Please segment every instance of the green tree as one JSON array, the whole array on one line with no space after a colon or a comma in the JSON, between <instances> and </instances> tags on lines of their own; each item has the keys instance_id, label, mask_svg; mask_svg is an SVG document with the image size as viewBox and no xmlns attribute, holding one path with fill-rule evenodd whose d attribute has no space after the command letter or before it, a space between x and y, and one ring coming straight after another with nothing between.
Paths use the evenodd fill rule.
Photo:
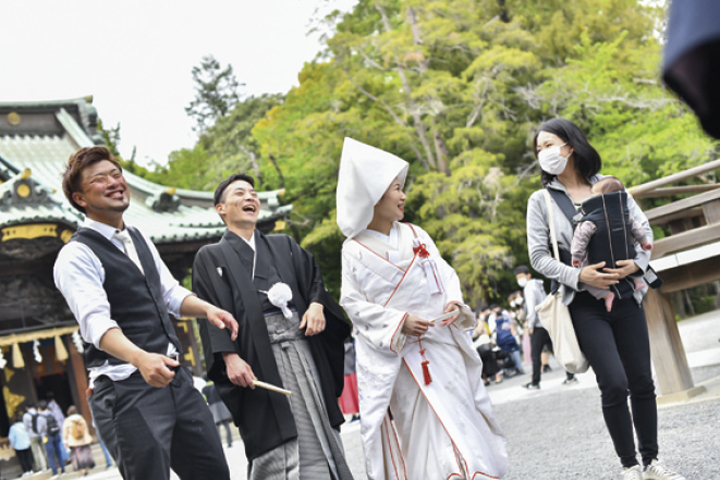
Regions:
<instances>
[{"instance_id":1,"label":"green tree","mask_svg":"<svg viewBox=\"0 0 720 480\"><path fill-rule=\"evenodd\" d=\"M637 0L579 0L575 2L511 0L360 0L349 13L334 12L327 19L334 32L326 38L327 49L299 73L299 84L283 96L269 96L246 99L225 110L212 110L196 148L176 155L163 174L171 180L176 169L179 183L192 174L191 165L201 165L188 185L204 189L230 171L251 170L266 189L286 188L283 201L294 204L288 230L319 259L331 293L338 294L340 278L340 249L344 239L335 222L335 192L343 137L348 136L391 152L409 161L407 220L421 225L435 238L444 257L457 269L469 302L498 301L517 288L510 266L527 262L525 212L528 195L540 186L538 165L529 149L530 140L541 122L560 115L579 123L604 159L603 171L620 176L630 186L703 162L717 153L717 143L703 135L691 113L661 87L658 71L663 10L654 3Z\"/></svg>"},{"instance_id":2,"label":"green tree","mask_svg":"<svg viewBox=\"0 0 720 480\"><path fill-rule=\"evenodd\" d=\"M230 112L240 99L238 90L241 85L233 73L233 68L229 64L223 69L220 64L213 56L209 55L202 58L200 65L193 67L192 74L196 93L195 97L185 109L186 113L195 119L196 123L195 129L199 132L204 132L218 120Z\"/></svg>"}]
</instances>

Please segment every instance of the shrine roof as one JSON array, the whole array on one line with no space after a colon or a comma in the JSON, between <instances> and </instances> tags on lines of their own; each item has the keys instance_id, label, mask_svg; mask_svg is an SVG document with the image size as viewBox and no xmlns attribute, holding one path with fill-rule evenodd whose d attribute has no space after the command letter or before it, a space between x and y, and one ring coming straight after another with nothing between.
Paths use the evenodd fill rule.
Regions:
<instances>
[{"instance_id":1,"label":"shrine roof","mask_svg":"<svg viewBox=\"0 0 720 480\"><path fill-rule=\"evenodd\" d=\"M76 99L65 101L0 103L0 196L0 228L27 223L55 222L63 224L74 231L83 220L83 215L71 207L62 193L61 174L70 155L79 148L102 143L95 130L96 114L88 99ZM126 171L124 175L131 191L131 203L124 217L128 224L138 227L156 243L176 243L220 237L226 228L213 206L213 193L180 189L159 185ZM278 197L283 191L257 192L262 205L257 227L271 229L275 221L287 216L292 209L291 205L281 206Z\"/></svg>"}]
</instances>

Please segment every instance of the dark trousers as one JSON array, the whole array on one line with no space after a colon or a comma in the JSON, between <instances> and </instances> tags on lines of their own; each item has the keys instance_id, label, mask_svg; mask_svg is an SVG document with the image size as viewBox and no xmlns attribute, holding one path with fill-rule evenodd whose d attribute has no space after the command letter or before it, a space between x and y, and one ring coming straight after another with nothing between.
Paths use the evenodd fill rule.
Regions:
<instances>
[{"instance_id":1,"label":"dark trousers","mask_svg":"<svg viewBox=\"0 0 720 480\"><path fill-rule=\"evenodd\" d=\"M23 472L28 472L32 471L32 453L30 448L22 450L15 450L16 454L20 463Z\"/></svg>"},{"instance_id":2,"label":"dark trousers","mask_svg":"<svg viewBox=\"0 0 720 480\"><path fill-rule=\"evenodd\" d=\"M180 368L169 385L164 388L153 388L145 382L138 371L126 379L116 382L103 375L96 380L94 393L89 401L100 436L118 465L122 476L126 480L168 480L171 467L182 480L230 480L229 471L212 416L201 394L193 386L191 375L186 368Z\"/></svg>"},{"instance_id":3,"label":"dark trousers","mask_svg":"<svg viewBox=\"0 0 720 480\"><path fill-rule=\"evenodd\" d=\"M531 355L533 371L532 376L532 384L537 385L540 383L542 368L541 355L544 347L547 345L549 350L552 350L552 345L549 334L545 328L537 326L533 330L533 332L530 337L531 339Z\"/></svg>"},{"instance_id":4,"label":"dark trousers","mask_svg":"<svg viewBox=\"0 0 720 480\"><path fill-rule=\"evenodd\" d=\"M552 351L552 343L548 331L542 327L535 327L531 336L531 358L533 367L532 384L539 385L541 377L542 367L541 355L544 347L547 346L549 351ZM566 379L574 379L574 374L566 371Z\"/></svg>"},{"instance_id":5,"label":"dark trousers","mask_svg":"<svg viewBox=\"0 0 720 480\"><path fill-rule=\"evenodd\" d=\"M481 345L477 348L477 352L478 352L483 364L483 369L482 373L488 379L492 379L498 374L499 370L496 357L491 345L492 344L489 343Z\"/></svg>"},{"instance_id":6,"label":"dark trousers","mask_svg":"<svg viewBox=\"0 0 720 480\"><path fill-rule=\"evenodd\" d=\"M52 470L53 474L58 474L58 464L61 471L65 473L64 466L64 462L61 447L62 447L60 435L59 433L54 435L48 436L48 440L45 446L49 465ZM57 459L57 465L55 464Z\"/></svg>"},{"instance_id":7,"label":"dark trousers","mask_svg":"<svg viewBox=\"0 0 720 480\"><path fill-rule=\"evenodd\" d=\"M596 299L586 292L579 292L569 307L579 344L595 373L601 393L603 416L618 456L626 468L637 464L633 425L638 439L638 448L645 466L658 455L657 434L657 410L654 384L652 378L649 339L644 309L632 298L615 300L611 312L606 311L604 301ZM632 417L627 403L628 391L631 399Z\"/></svg>"},{"instance_id":8,"label":"dark trousers","mask_svg":"<svg viewBox=\"0 0 720 480\"><path fill-rule=\"evenodd\" d=\"M230 420L225 420L218 422L216 425L219 437L221 434L220 430L221 426L225 429L226 433L227 443L228 447L232 447L232 433L230 424Z\"/></svg>"}]
</instances>

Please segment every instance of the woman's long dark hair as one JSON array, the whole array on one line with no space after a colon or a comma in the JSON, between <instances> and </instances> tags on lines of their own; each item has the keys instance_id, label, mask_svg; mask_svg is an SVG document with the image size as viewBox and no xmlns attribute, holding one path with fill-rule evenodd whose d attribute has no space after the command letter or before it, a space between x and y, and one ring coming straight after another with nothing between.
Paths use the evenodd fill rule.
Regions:
<instances>
[{"instance_id":1,"label":"woman's long dark hair","mask_svg":"<svg viewBox=\"0 0 720 480\"><path fill-rule=\"evenodd\" d=\"M600 171L602 164L600 156L596 150L592 147L583 133L577 125L570 121L562 118L555 118L543 124L538 130L533 139L533 152L537 159L537 138L540 132L544 131L556 135L565 142L572 146L573 150L575 170L587 181ZM543 171L541 178L543 186L547 186L556 176Z\"/></svg>"}]
</instances>

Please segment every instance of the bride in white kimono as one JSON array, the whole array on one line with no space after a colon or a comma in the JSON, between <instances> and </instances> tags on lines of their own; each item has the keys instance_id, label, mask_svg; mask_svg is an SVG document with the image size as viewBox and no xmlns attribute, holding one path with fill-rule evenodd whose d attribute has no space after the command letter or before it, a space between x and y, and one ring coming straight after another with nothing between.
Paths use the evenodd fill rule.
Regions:
<instances>
[{"instance_id":1,"label":"bride in white kimono","mask_svg":"<svg viewBox=\"0 0 720 480\"><path fill-rule=\"evenodd\" d=\"M475 316L463 303L459 280L454 270L444 261L427 233L417 226L402 223L405 196L402 190L409 164L393 155L346 137L343 149L337 194L337 217L340 228L347 237L342 250L342 289L340 302L354 324L362 438L366 459L366 471L369 479L406 480L495 479L504 476L508 463L505 438L495 419L490 401L481 378L482 364L467 332L475 327Z\"/></svg>"}]
</instances>

